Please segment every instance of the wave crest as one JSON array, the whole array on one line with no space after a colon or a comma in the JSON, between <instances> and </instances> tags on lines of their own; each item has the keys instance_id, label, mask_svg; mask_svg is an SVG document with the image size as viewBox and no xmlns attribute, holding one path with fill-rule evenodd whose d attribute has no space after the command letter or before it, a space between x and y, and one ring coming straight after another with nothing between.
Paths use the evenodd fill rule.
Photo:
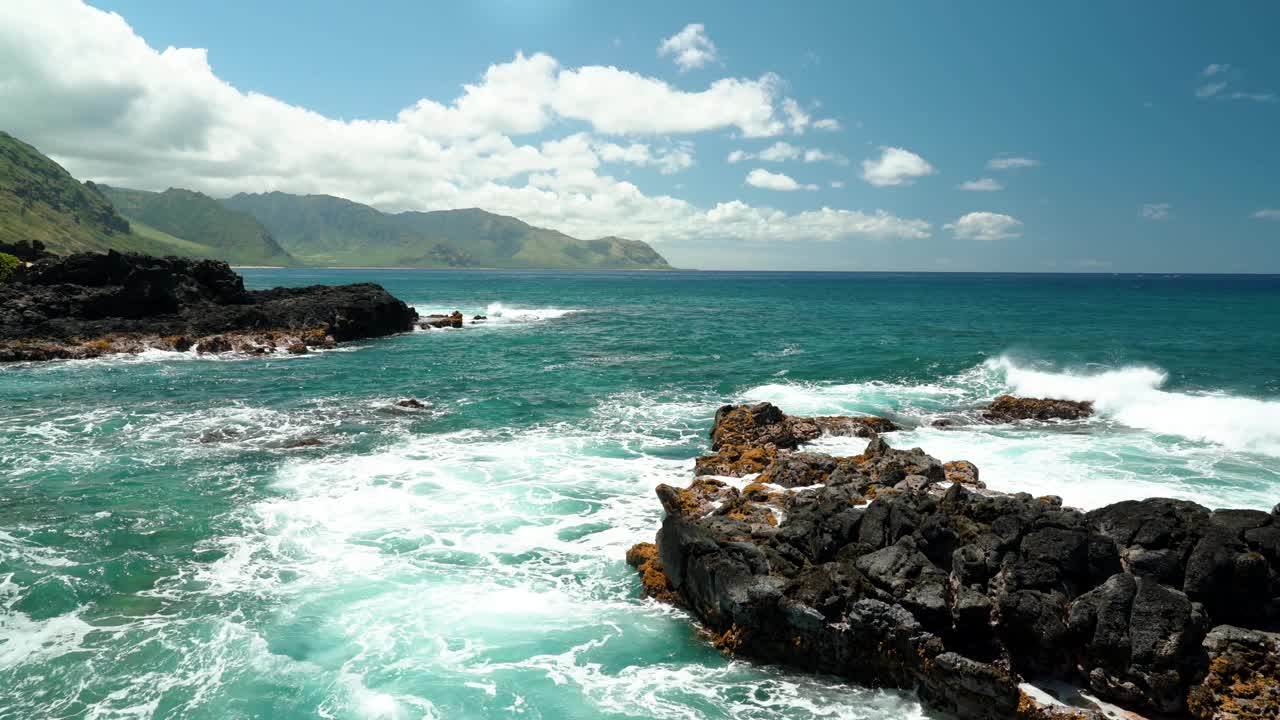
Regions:
<instances>
[{"instance_id":1,"label":"wave crest","mask_svg":"<svg viewBox=\"0 0 1280 720\"><path fill-rule=\"evenodd\" d=\"M1093 402L1096 411L1102 416L1124 425L1154 433L1216 443L1231 449L1280 456L1280 401L1264 400L1213 393L1193 393L1162 390L1169 376L1163 370L1142 366L1131 366L1091 373L1040 370L1020 366L1005 356L985 362L985 368L1003 376L1004 383L1013 394Z\"/></svg>"}]
</instances>

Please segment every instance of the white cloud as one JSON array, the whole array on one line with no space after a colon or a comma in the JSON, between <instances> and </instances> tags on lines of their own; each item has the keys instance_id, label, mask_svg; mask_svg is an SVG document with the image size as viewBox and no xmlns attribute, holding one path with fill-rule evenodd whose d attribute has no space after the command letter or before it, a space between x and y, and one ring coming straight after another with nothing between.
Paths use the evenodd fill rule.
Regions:
<instances>
[{"instance_id":1,"label":"white cloud","mask_svg":"<svg viewBox=\"0 0 1280 720\"><path fill-rule=\"evenodd\" d=\"M958 189L968 191L977 191L982 192L999 191L1003 189L1003 185L994 179L990 178L981 178L967 181L966 181L957 186Z\"/></svg>"},{"instance_id":2,"label":"white cloud","mask_svg":"<svg viewBox=\"0 0 1280 720\"><path fill-rule=\"evenodd\" d=\"M1216 96L1224 90L1228 84L1226 81L1216 81L1201 85L1195 90L1195 95L1200 98L1207 98Z\"/></svg>"},{"instance_id":3,"label":"white cloud","mask_svg":"<svg viewBox=\"0 0 1280 720\"><path fill-rule=\"evenodd\" d=\"M679 33L663 40L658 49L659 56L670 56L682 72L702 67L718 59L718 50L706 33L704 25L700 23L687 24Z\"/></svg>"},{"instance_id":4,"label":"white cloud","mask_svg":"<svg viewBox=\"0 0 1280 720\"><path fill-rule=\"evenodd\" d=\"M1253 213L1251 217L1255 219L1266 220L1280 220L1280 209L1262 209Z\"/></svg>"},{"instance_id":5,"label":"white cloud","mask_svg":"<svg viewBox=\"0 0 1280 720\"><path fill-rule=\"evenodd\" d=\"M803 159L806 163L829 162L839 165L848 165L849 161L847 157L837 153L828 153L822 150L815 148L809 148L804 151Z\"/></svg>"},{"instance_id":6,"label":"white cloud","mask_svg":"<svg viewBox=\"0 0 1280 720\"><path fill-rule=\"evenodd\" d=\"M1278 98L1276 94L1271 92L1242 92L1239 91L1230 93L1229 98L1236 100L1247 100L1257 102L1263 102L1267 103L1276 102Z\"/></svg>"},{"instance_id":7,"label":"white cloud","mask_svg":"<svg viewBox=\"0 0 1280 720\"><path fill-rule=\"evenodd\" d=\"M749 172L745 180L746 184L759 188L778 191L817 190L817 185L799 183L791 177L785 174L770 172L766 170L757 168Z\"/></svg>"},{"instance_id":8,"label":"white cloud","mask_svg":"<svg viewBox=\"0 0 1280 720\"><path fill-rule=\"evenodd\" d=\"M664 175L674 174L690 168L694 163L692 144L686 142L673 147L654 150L648 145L641 143L634 143L625 146L612 143L599 143L593 146L603 163L626 163L644 167L655 167Z\"/></svg>"},{"instance_id":9,"label":"white cloud","mask_svg":"<svg viewBox=\"0 0 1280 720\"><path fill-rule=\"evenodd\" d=\"M560 116L587 122L598 132L613 134L660 134L687 133L736 127L747 137L766 137L782 133L787 125L778 118L774 102L779 82L775 75L766 75L757 80L727 78L715 81L704 92L679 91L663 81L609 66L586 66L581 68L561 70L557 77L550 105Z\"/></svg>"},{"instance_id":10,"label":"white cloud","mask_svg":"<svg viewBox=\"0 0 1280 720\"><path fill-rule=\"evenodd\" d=\"M1146 203L1140 209L1140 215L1144 218L1150 220L1164 220L1170 218L1172 207L1170 203Z\"/></svg>"},{"instance_id":11,"label":"white cloud","mask_svg":"<svg viewBox=\"0 0 1280 720\"><path fill-rule=\"evenodd\" d=\"M921 239L929 237L930 224L922 220L903 220L881 210L869 213L824 207L819 210L797 213L789 216L780 211L766 208L756 208L736 200L719 204L707 213L708 220L726 232L726 236L765 241L778 239L778 230L786 230L789 235L815 240L833 241L853 236L875 239ZM785 224L786 228L778 227L780 221Z\"/></svg>"},{"instance_id":12,"label":"white cloud","mask_svg":"<svg viewBox=\"0 0 1280 720\"><path fill-rule=\"evenodd\" d=\"M795 159L801 156L803 150L800 148L785 142L780 141L761 151L755 156L760 160L768 162L781 162Z\"/></svg>"},{"instance_id":13,"label":"white cloud","mask_svg":"<svg viewBox=\"0 0 1280 720\"><path fill-rule=\"evenodd\" d=\"M897 186L911 184L917 178L932 174L936 171L923 157L902 148L892 147L881 147L881 157L874 159L867 159L862 162L862 178L874 186Z\"/></svg>"},{"instance_id":14,"label":"white cloud","mask_svg":"<svg viewBox=\"0 0 1280 720\"><path fill-rule=\"evenodd\" d=\"M987 162L987 168L991 170L1007 170L1034 167L1041 165L1040 161L1031 158L1012 156L1004 156L1002 157L993 158Z\"/></svg>"},{"instance_id":15,"label":"white cloud","mask_svg":"<svg viewBox=\"0 0 1280 720\"><path fill-rule=\"evenodd\" d=\"M757 153L752 153L739 149L731 151L727 157L727 161L732 164L751 159L756 159L766 162L783 162L801 159L806 163L829 162L839 165L847 165L849 161L845 156L837 153L829 153L816 148L806 148L793 145L784 141L779 141Z\"/></svg>"},{"instance_id":16,"label":"white cloud","mask_svg":"<svg viewBox=\"0 0 1280 720\"><path fill-rule=\"evenodd\" d=\"M1229 64L1214 63L1205 67L1198 75L1202 82L1195 88L1195 96L1200 99L1241 100L1264 103L1275 102L1279 99L1275 93L1270 91L1245 91L1235 90L1227 92L1232 83L1242 77L1243 73Z\"/></svg>"},{"instance_id":17,"label":"white cloud","mask_svg":"<svg viewBox=\"0 0 1280 720\"><path fill-rule=\"evenodd\" d=\"M803 134L805 130L809 125L811 121L810 115L806 113L794 99L788 98L783 101L782 106L788 127L796 134Z\"/></svg>"},{"instance_id":18,"label":"white cloud","mask_svg":"<svg viewBox=\"0 0 1280 720\"><path fill-rule=\"evenodd\" d=\"M845 187L845 182L843 181L836 180L830 182L830 187L833 189L841 189Z\"/></svg>"},{"instance_id":19,"label":"white cloud","mask_svg":"<svg viewBox=\"0 0 1280 720\"><path fill-rule=\"evenodd\" d=\"M1009 215L990 212L971 212L961 217L954 222L944 225L944 229L950 230L955 238L991 241L1019 237L1022 223Z\"/></svg>"},{"instance_id":20,"label":"white cloud","mask_svg":"<svg viewBox=\"0 0 1280 720\"><path fill-rule=\"evenodd\" d=\"M71 0L41 0L22 4L22 23L0 23L0 126L46 152L80 178L145 189L187 187L220 197L239 192L329 193L394 211L479 207L586 238L614 234L645 240L739 239L755 242L821 239L928 237L930 223L886 213L836 209L790 212L730 200L707 209L668 194L647 194L637 185L604 173L604 164L624 164L675 172L693 165L693 148L677 135L728 130L750 138L780 134L788 128L776 77L716 80L701 91L685 92L657 79L608 66L563 67L548 54L522 55L492 66L451 101L421 100L389 120L339 120L257 93L240 91L216 75L204 50L187 48L152 49L121 17ZM660 143L641 141L656 134Z\"/></svg>"},{"instance_id":21,"label":"white cloud","mask_svg":"<svg viewBox=\"0 0 1280 720\"><path fill-rule=\"evenodd\" d=\"M813 127L818 130L831 131L837 131L842 129L841 123L837 119L831 118L825 118L817 120L813 123Z\"/></svg>"}]
</instances>

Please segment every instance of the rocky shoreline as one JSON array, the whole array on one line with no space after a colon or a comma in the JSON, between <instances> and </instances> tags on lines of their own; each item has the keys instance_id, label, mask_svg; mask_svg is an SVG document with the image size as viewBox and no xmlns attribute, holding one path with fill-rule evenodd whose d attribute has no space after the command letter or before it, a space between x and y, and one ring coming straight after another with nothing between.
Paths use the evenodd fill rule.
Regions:
<instances>
[{"instance_id":1,"label":"rocky shoreline","mask_svg":"<svg viewBox=\"0 0 1280 720\"><path fill-rule=\"evenodd\" d=\"M647 596L681 605L696 617L717 647L741 656L844 677L862 684L915 690L928 706L964 718L1031 718L1175 717L1256 719L1280 717L1280 510L1211 510L1190 502L1159 498L1123 502L1086 512L1064 506L1059 498L995 492L982 486L977 466L962 460L944 463L919 449L894 449L880 436L897 428L881 418L798 418L765 403L720 408L711 434L713 454L697 459L691 486L657 486L665 517L654 543L639 543L627 553ZM1086 403L1005 397L985 410L986 422L1074 420L1092 412ZM850 458L805 451L802 446L824 433L869 437L866 451Z\"/></svg>"},{"instance_id":2,"label":"rocky shoreline","mask_svg":"<svg viewBox=\"0 0 1280 720\"><path fill-rule=\"evenodd\" d=\"M36 260L19 268L10 284L0 286L0 362L91 358L114 353L136 353L151 349L208 353L236 352L258 354L277 352L299 354L345 342L411 331L418 319L418 313L375 283L246 291L242 279L224 262L171 257L163 258L113 251L105 254L85 253Z\"/></svg>"}]
</instances>

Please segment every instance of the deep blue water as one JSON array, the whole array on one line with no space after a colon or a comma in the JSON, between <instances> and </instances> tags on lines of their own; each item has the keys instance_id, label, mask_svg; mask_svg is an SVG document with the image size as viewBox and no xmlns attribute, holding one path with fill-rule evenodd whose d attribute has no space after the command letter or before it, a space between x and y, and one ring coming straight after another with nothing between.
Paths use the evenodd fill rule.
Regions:
<instances>
[{"instance_id":1,"label":"deep blue water","mask_svg":"<svg viewBox=\"0 0 1280 720\"><path fill-rule=\"evenodd\" d=\"M774 718L919 716L914 699L727 660L709 647L678 612L637 599L638 584L621 558L629 544L651 538L661 517L653 485L686 482L716 407L725 401L769 399L793 413L876 412L911 428L888 439L948 459L972 459L992 488L1057 494L1082 508L1149 494L1178 496L1211 505L1271 508L1280 496L1280 278L1269 276L653 273L342 270L244 270L250 287L375 281L423 312L458 309L491 316L486 325L373 340L303 357L208 358L172 353L0 368L0 717L371 718ZM1003 391L1094 400L1099 417L1073 427L930 427L929 420L963 414ZM394 408L406 396L428 401L427 412ZM859 451L850 441L824 440L831 452ZM312 437L320 447L289 447Z\"/></svg>"}]
</instances>

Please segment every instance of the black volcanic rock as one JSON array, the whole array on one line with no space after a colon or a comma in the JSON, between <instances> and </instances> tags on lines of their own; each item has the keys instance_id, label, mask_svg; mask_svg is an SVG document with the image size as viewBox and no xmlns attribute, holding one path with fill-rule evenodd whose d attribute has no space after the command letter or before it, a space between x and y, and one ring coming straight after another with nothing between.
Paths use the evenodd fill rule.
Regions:
<instances>
[{"instance_id":1,"label":"black volcanic rock","mask_svg":"<svg viewBox=\"0 0 1280 720\"><path fill-rule=\"evenodd\" d=\"M1280 631L1280 514L1245 510L1210 510L1194 503L1160 498L1119 503L1086 513L1063 506L1059 498L993 492L980 486L976 465L962 462L942 463L921 451L892 449L877 435L860 455L842 458L801 450L802 438L817 435L771 404L721 408L712 443L745 454L768 448L772 462L756 483L742 489L702 476L685 489L662 485L656 490L666 514L656 539L657 559L646 562L646 588L659 584L705 626L717 647L766 662L784 663L873 685L915 689L927 704L962 718L1101 718L1097 707L1049 708L1022 690L1025 681L1066 682L1128 709L1172 717L1279 718L1280 654Z\"/></svg>"},{"instance_id":2,"label":"black volcanic rock","mask_svg":"<svg viewBox=\"0 0 1280 720\"><path fill-rule=\"evenodd\" d=\"M224 262L115 253L85 253L38 261L16 273L13 284L0 288L0 360L28 360L88 356L158 347L183 350L195 346L203 352L252 348L317 346L408 331L417 319L417 313L376 284L366 284L246 291L241 278Z\"/></svg>"}]
</instances>

